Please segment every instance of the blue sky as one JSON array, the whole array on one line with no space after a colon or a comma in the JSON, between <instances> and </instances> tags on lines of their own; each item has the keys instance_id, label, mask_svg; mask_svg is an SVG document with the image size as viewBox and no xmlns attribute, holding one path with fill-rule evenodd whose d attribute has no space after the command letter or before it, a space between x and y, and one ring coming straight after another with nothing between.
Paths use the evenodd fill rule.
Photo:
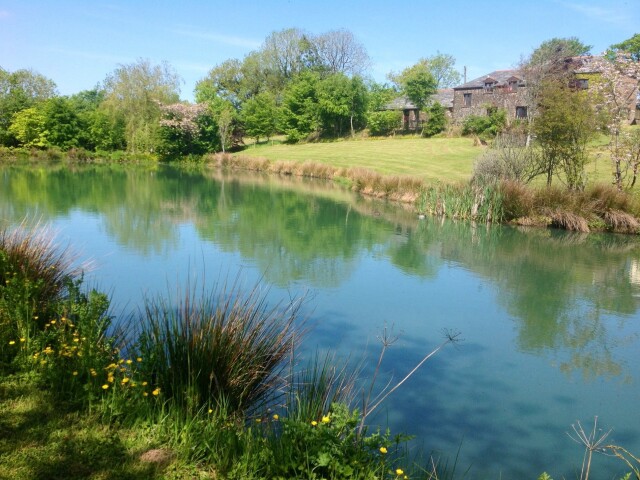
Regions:
<instances>
[{"instance_id":1,"label":"blue sky","mask_svg":"<svg viewBox=\"0 0 640 480\"><path fill-rule=\"evenodd\" d=\"M66 95L94 87L119 65L145 58L155 63L169 62L184 81L181 90L182 99L193 100L193 87L214 66L230 58L241 58L258 47L271 32L294 27L316 34L340 28L349 29L366 48L372 60L371 76L381 82L390 71L399 71L425 57L439 52L454 55L460 72L466 66L469 80L497 69L511 68L543 41L551 38L575 36L592 47L592 53L597 53L640 32L640 0L415 0L407 2L387 0L325 0L319 1L285 0L203 1L127 0L92 1L68 0L0 0L0 66L9 71L30 68L54 80L60 93Z\"/></svg>"}]
</instances>

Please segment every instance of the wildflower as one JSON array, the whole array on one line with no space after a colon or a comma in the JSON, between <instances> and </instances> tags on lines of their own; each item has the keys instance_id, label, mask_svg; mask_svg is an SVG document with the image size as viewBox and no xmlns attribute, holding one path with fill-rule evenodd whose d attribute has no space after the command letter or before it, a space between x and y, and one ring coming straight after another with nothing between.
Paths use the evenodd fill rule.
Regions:
<instances>
[{"instance_id":1,"label":"wildflower","mask_svg":"<svg viewBox=\"0 0 640 480\"><path fill-rule=\"evenodd\" d=\"M395 471L396 475L399 476L403 475L404 473L404 472L401 468L397 468Z\"/></svg>"},{"instance_id":2,"label":"wildflower","mask_svg":"<svg viewBox=\"0 0 640 480\"><path fill-rule=\"evenodd\" d=\"M131 380L127 377L124 377L121 381L121 382L123 385L129 382Z\"/></svg>"},{"instance_id":3,"label":"wildflower","mask_svg":"<svg viewBox=\"0 0 640 480\"><path fill-rule=\"evenodd\" d=\"M55 325L56 324L56 320L51 320L50 323L51 325Z\"/></svg>"},{"instance_id":4,"label":"wildflower","mask_svg":"<svg viewBox=\"0 0 640 480\"><path fill-rule=\"evenodd\" d=\"M146 381L142 382L142 384L143 386L147 386L149 384L147 383L149 382Z\"/></svg>"},{"instance_id":5,"label":"wildflower","mask_svg":"<svg viewBox=\"0 0 640 480\"><path fill-rule=\"evenodd\" d=\"M383 446L384 447L380 447L379 450L381 454L385 454L389 451L386 450L388 449Z\"/></svg>"},{"instance_id":6,"label":"wildflower","mask_svg":"<svg viewBox=\"0 0 640 480\"><path fill-rule=\"evenodd\" d=\"M141 357L137 357L136 361L138 362L142 362L142 358Z\"/></svg>"},{"instance_id":7,"label":"wildflower","mask_svg":"<svg viewBox=\"0 0 640 480\"><path fill-rule=\"evenodd\" d=\"M256 418L256 423L261 423L262 419L260 418Z\"/></svg>"},{"instance_id":8,"label":"wildflower","mask_svg":"<svg viewBox=\"0 0 640 480\"><path fill-rule=\"evenodd\" d=\"M160 393L160 389L158 386L156 389L152 391L152 393L154 396L158 396Z\"/></svg>"},{"instance_id":9,"label":"wildflower","mask_svg":"<svg viewBox=\"0 0 640 480\"><path fill-rule=\"evenodd\" d=\"M26 340L26 338L22 337L20 338L20 342L25 342Z\"/></svg>"},{"instance_id":10,"label":"wildflower","mask_svg":"<svg viewBox=\"0 0 640 480\"><path fill-rule=\"evenodd\" d=\"M208 411L209 414L213 413L213 409L209 408Z\"/></svg>"},{"instance_id":11,"label":"wildflower","mask_svg":"<svg viewBox=\"0 0 640 480\"><path fill-rule=\"evenodd\" d=\"M322 423L326 423L325 424L330 422L330 417L327 415L322 417Z\"/></svg>"},{"instance_id":12,"label":"wildflower","mask_svg":"<svg viewBox=\"0 0 640 480\"><path fill-rule=\"evenodd\" d=\"M118 364L120 364L124 363L124 359L119 359L118 362Z\"/></svg>"},{"instance_id":13,"label":"wildflower","mask_svg":"<svg viewBox=\"0 0 640 480\"><path fill-rule=\"evenodd\" d=\"M109 387L109 385L107 384L103 384L102 387L102 389L107 390Z\"/></svg>"},{"instance_id":14,"label":"wildflower","mask_svg":"<svg viewBox=\"0 0 640 480\"><path fill-rule=\"evenodd\" d=\"M9 345L14 345L16 342L14 340L10 340L9 343Z\"/></svg>"},{"instance_id":15,"label":"wildflower","mask_svg":"<svg viewBox=\"0 0 640 480\"><path fill-rule=\"evenodd\" d=\"M279 415L278 414L274 414L272 418L273 418L274 421L278 421L279 417Z\"/></svg>"},{"instance_id":16,"label":"wildflower","mask_svg":"<svg viewBox=\"0 0 640 480\"><path fill-rule=\"evenodd\" d=\"M77 376L78 374L78 372L77 371L73 371L72 374L73 376Z\"/></svg>"},{"instance_id":17,"label":"wildflower","mask_svg":"<svg viewBox=\"0 0 640 480\"><path fill-rule=\"evenodd\" d=\"M114 376L110 374L107 379L109 383L113 383L114 381Z\"/></svg>"},{"instance_id":18,"label":"wildflower","mask_svg":"<svg viewBox=\"0 0 640 480\"><path fill-rule=\"evenodd\" d=\"M127 365L130 365L134 362L130 359L127 359L126 362Z\"/></svg>"},{"instance_id":19,"label":"wildflower","mask_svg":"<svg viewBox=\"0 0 640 480\"><path fill-rule=\"evenodd\" d=\"M38 320L39 317L37 316L32 317L36 320Z\"/></svg>"},{"instance_id":20,"label":"wildflower","mask_svg":"<svg viewBox=\"0 0 640 480\"><path fill-rule=\"evenodd\" d=\"M97 376L97 371L96 373L95 369L92 368L90 371L91 376L93 377Z\"/></svg>"},{"instance_id":21,"label":"wildflower","mask_svg":"<svg viewBox=\"0 0 640 480\"><path fill-rule=\"evenodd\" d=\"M316 425L317 427L318 422L314 420L311 422L311 425L315 427Z\"/></svg>"},{"instance_id":22,"label":"wildflower","mask_svg":"<svg viewBox=\"0 0 640 480\"><path fill-rule=\"evenodd\" d=\"M148 396L148 393L147 392L143 392L143 396L146 397Z\"/></svg>"}]
</instances>

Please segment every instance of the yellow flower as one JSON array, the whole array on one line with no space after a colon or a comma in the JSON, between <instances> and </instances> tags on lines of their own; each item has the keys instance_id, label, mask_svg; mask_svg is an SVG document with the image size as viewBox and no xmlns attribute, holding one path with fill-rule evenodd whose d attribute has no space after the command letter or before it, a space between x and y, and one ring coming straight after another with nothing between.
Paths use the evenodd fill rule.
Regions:
<instances>
[{"instance_id":1,"label":"yellow flower","mask_svg":"<svg viewBox=\"0 0 640 480\"><path fill-rule=\"evenodd\" d=\"M380 447L379 450L381 454L385 454L389 451L386 450L388 449L383 446L384 447Z\"/></svg>"},{"instance_id":2,"label":"yellow flower","mask_svg":"<svg viewBox=\"0 0 640 480\"><path fill-rule=\"evenodd\" d=\"M311 425L315 427L316 425L317 427L318 422L314 420L314 421L311 422Z\"/></svg>"},{"instance_id":3,"label":"yellow flower","mask_svg":"<svg viewBox=\"0 0 640 480\"><path fill-rule=\"evenodd\" d=\"M261 423L262 419L260 418L256 418L256 423Z\"/></svg>"},{"instance_id":4,"label":"yellow flower","mask_svg":"<svg viewBox=\"0 0 640 480\"><path fill-rule=\"evenodd\" d=\"M51 325L55 325L56 324L56 320L51 320L50 323Z\"/></svg>"},{"instance_id":5,"label":"yellow flower","mask_svg":"<svg viewBox=\"0 0 640 480\"><path fill-rule=\"evenodd\" d=\"M279 417L279 415L278 414L274 414L272 418L274 419L272 420L278 421Z\"/></svg>"},{"instance_id":6,"label":"yellow flower","mask_svg":"<svg viewBox=\"0 0 640 480\"><path fill-rule=\"evenodd\" d=\"M129 365L133 363L133 361L129 359L127 359L126 361L126 365L127 364Z\"/></svg>"},{"instance_id":7,"label":"yellow flower","mask_svg":"<svg viewBox=\"0 0 640 480\"><path fill-rule=\"evenodd\" d=\"M113 383L114 381L114 377L113 375L109 375L107 379L109 383Z\"/></svg>"},{"instance_id":8,"label":"yellow flower","mask_svg":"<svg viewBox=\"0 0 640 480\"><path fill-rule=\"evenodd\" d=\"M26 338L22 337L21 339L20 337L20 342L25 342L26 340Z\"/></svg>"},{"instance_id":9,"label":"yellow flower","mask_svg":"<svg viewBox=\"0 0 640 480\"><path fill-rule=\"evenodd\" d=\"M143 392L143 396L146 397L148 396L148 393L147 392Z\"/></svg>"},{"instance_id":10,"label":"yellow flower","mask_svg":"<svg viewBox=\"0 0 640 480\"><path fill-rule=\"evenodd\" d=\"M158 396L160 393L160 389L158 386L156 389L152 391L152 393L154 396Z\"/></svg>"},{"instance_id":11,"label":"yellow flower","mask_svg":"<svg viewBox=\"0 0 640 480\"><path fill-rule=\"evenodd\" d=\"M330 417L327 415L322 417L322 423L329 423L330 421Z\"/></svg>"},{"instance_id":12,"label":"yellow flower","mask_svg":"<svg viewBox=\"0 0 640 480\"><path fill-rule=\"evenodd\" d=\"M9 343L9 345L14 345L16 342L14 340L10 340Z\"/></svg>"},{"instance_id":13,"label":"yellow flower","mask_svg":"<svg viewBox=\"0 0 640 480\"><path fill-rule=\"evenodd\" d=\"M403 475L404 471L402 469L398 468L395 471L396 475L398 476Z\"/></svg>"},{"instance_id":14,"label":"yellow flower","mask_svg":"<svg viewBox=\"0 0 640 480\"><path fill-rule=\"evenodd\" d=\"M148 385L148 383L149 382L145 381L143 382L142 383L143 387L144 386Z\"/></svg>"},{"instance_id":15,"label":"yellow flower","mask_svg":"<svg viewBox=\"0 0 640 480\"><path fill-rule=\"evenodd\" d=\"M131 380L127 377L124 377L121 381L122 384L125 384L129 382Z\"/></svg>"},{"instance_id":16,"label":"yellow flower","mask_svg":"<svg viewBox=\"0 0 640 480\"><path fill-rule=\"evenodd\" d=\"M118 362L118 364L120 364L124 363L124 359L119 359Z\"/></svg>"},{"instance_id":17,"label":"yellow flower","mask_svg":"<svg viewBox=\"0 0 640 480\"><path fill-rule=\"evenodd\" d=\"M209 408L208 411L209 414L213 413L213 409Z\"/></svg>"},{"instance_id":18,"label":"yellow flower","mask_svg":"<svg viewBox=\"0 0 640 480\"><path fill-rule=\"evenodd\" d=\"M107 388L108 390L109 386L108 384L104 384L103 386L102 384L102 389L106 390Z\"/></svg>"},{"instance_id":19,"label":"yellow flower","mask_svg":"<svg viewBox=\"0 0 640 480\"><path fill-rule=\"evenodd\" d=\"M141 357L137 357L137 362L142 362L142 358Z\"/></svg>"},{"instance_id":20,"label":"yellow flower","mask_svg":"<svg viewBox=\"0 0 640 480\"><path fill-rule=\"evenodd\" d=\"M72 372L72 374L73 376L77 376L79 374L77 373L79 372L76 371Z\"/></svg>"}]
</instances>

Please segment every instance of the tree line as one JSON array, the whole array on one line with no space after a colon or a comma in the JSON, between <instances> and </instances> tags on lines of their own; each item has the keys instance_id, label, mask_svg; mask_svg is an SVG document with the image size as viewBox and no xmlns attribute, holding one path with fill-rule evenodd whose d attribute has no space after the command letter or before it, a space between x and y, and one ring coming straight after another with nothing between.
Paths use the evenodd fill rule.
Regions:
<instances>
[{"instance_id":1,"label":"tree line","mask_svg":"<svg viewBox=\"0 0 640 480\"><path fill-rule=\"evenodd\" d=\"M386 83L376 82L367 77L370 58L364 46L348 30L336 30L316 35L292 28L271 33L259 48L240 59L229 59L214 67L195 86L195 103L180 101L179 90L181 79L168 62L156 65L145 59L119 66L93 89L68 96L59 96L53 81L32 70L7 71L0 67L0 144L11 147L81 149L97 152L127 151L134 153L151 153L168 160L220 151L239 146L246 137L265 141L277 134L283 134L289 142L347 136L366 128L374 135L387 135L401 126L401 112L385 110L383 106L402 94L428 116L422 132L428 136L444 131L447 120L444 107L431 99L438 89L457 85L462 81L452 56L438 52L399 72L391 72ZM586 53L590 48L574 38L548 40L533 52L524 66L531 95L531 111L547 112L569 97L551 92L550 60ZM610 52L629 52L637 64L639 34L623 42L612 46ZM497 133L502 127L500 114L478 123ZM586 111L574 103L566 107L567 112ZM556 89L565 88L563 82L555 82ZM534 134L543 137L540 129Z\"/></svg>"},{"instance_id":2,"label":"tree line","mask_svg":"<svg viewBox=\"0 0 640 480\"><path fill-rule=\"evenodd\" d=\"M351 135L371 124L375 134L387 134L401 125L399 112L382 111L384 105L398 95L408 94L422 109L438 87L451 86L459 81L454 58L449 55L438 53L391 77L389 83L376 83L366 76L370 63L369 55L363 45L348 30L334 30L316 36L293 28L271 33L259 49L248 54L242 59L229 59L214 67L195 87L195 104L179 101L180 77L168 63L156 65L144 59L125 65L120 65L93 89L68 96L60 96L53 81L32 70L8 71L0 67L0 145L13 147L58 148L65 150L77 148L101 152L124 150L134 153L154 153L166 159L226 150L237 145L246 137L262 141L283 133L290 142L324 137L329 138ZM444 128L443 115L438 126L432 126L430 133L437 133Z\"/></svg>"}]
</instances>

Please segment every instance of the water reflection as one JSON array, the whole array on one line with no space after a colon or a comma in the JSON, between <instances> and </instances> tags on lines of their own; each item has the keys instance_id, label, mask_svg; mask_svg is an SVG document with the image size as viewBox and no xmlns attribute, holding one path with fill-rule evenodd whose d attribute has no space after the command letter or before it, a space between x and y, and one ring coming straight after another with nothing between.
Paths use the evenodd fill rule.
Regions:
<instances>
[{"instance_id":1,"label":"water reflection","mask_svg":"<svg viewBox=\"0 0 640 480\"><path fill-rule=\"evenodd\" d=\"M320 348L338 348L357 355L372 351L372 331L386 321L396 321L405 333L402 346L388 353L389 370L406 371L434 344L440 327L457 327L468 340L462 348L439 356L429 364L428 374L412 381L411 387L393 399L386 414L392 423L453 451L465 435L467 460L493 468L507 467L510 473L529 474L563 462L558 456L567 446L564 432L579 413L586 422L596 414L610 417L629 448L639 441L636 430L626 421L640 392L634 362L639 337L640 251L637 237L602 234L570 234L563 232L477 225L432 219L418 220L412 212L380 201L364 199L331 184L252 175L231 175L216 171L179 171L167 168L122 169L93 166L74 170L7 167L0 170L0 218L3 223L17 224L26 216L63 222L88 225L73 241L115 243L108 267L148 287L171 268L221 258L247 265L270 284L285 290L301 287L315 289L314 342Z\"/></svg>"}]
</instances>

